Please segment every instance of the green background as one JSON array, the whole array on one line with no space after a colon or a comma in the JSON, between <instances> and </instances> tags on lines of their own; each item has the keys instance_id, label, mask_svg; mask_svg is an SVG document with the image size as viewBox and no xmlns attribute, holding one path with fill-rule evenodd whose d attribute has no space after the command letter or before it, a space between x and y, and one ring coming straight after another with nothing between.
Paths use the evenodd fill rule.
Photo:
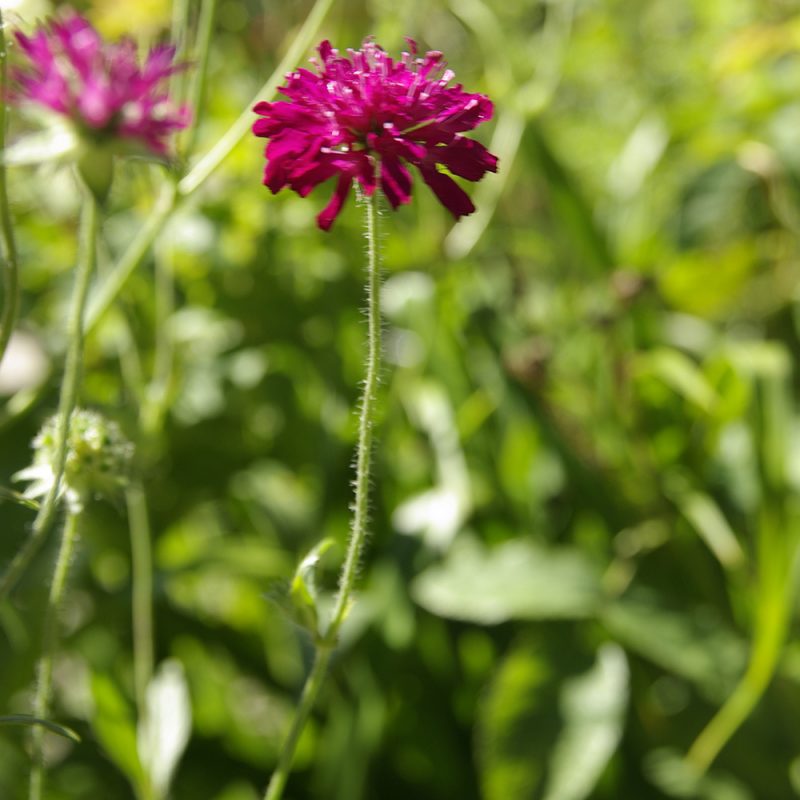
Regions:
<instances>
[{"instance_id":1,"label":"green background","mask_svg":"<svg viewBox=\"0 0 800 800\"><path fill-rule=\"evenodd\" d=\"M370 35L395 54L409 35L425 49L441 49L460 83L495 100L495 119L475 134L500 157L499 172L470 190L479 211L456 225L419 180L410 206L383 215L385 349L369 543L355 606L314 716L301 742L286 798L413 800L661 800L787 800L800 795L800 649L790 636L766 694L703 780L693 780L681 759L744 672L750 643L775 615L795 613L791 595L777 611L768 592L794 565L800 473L795 357L800 345L800 16L794 3L775 0L338 1L318 35L345 49ZM139 456L154 536L156 656L181 662L191 698L192 735L171 785L174 800L253 800L261 796L312 653L308 635L288 621L276 600L300 559L325 536L339 543L324 556L317 581L332 592L346 534L363 342L363 238L359 210L352 200L329 234L314 226L332 186L303 199L261 187L263 141L248 136L168 227L155 253L175 272L176 305L160 335L175 347L163 419ZM97 501L87 511L64 614L53 718L76 729L83 741L50 738L51 798L132 798L126 774L135 767L129 536L124 504ZM57 364L26 413L3 412L0 484L30 462L30 440L56 404L61 327L72 274L79 198L69 168L47 165L12 169L10 190L21 255L24 326ZM249 103L303 23L309 2L220 0L197 152L205 152ZM102 410L134 435L137 372L149 381L155 358L154 264L148 258L88 343L82 404ZM28 712L55 535L0 613L0 714ZM160 167L118 163L100 268L124 248L153 204ZM104 33L155 41L169 25L170 7L159 1L101 0L81 7ZM29 761L23 727L0 733L0 798L23 798ZM0 507L0 559L7 562L24 537L33 512L6 500ZM31 22L48 7L29 4L10 18ZM12 142L32 127L12 112Z\"/></svg>"}]
</instances>

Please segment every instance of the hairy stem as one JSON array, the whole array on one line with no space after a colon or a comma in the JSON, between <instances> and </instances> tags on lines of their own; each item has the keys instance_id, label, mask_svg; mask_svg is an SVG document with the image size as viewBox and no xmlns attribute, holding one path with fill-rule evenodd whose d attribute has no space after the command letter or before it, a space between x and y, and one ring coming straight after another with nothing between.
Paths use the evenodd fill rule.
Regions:
<instances>
[{"instance_id":1,"label":"hairy stem","mask_svg":"<svg viewBox=\"0 0 800 800\"><path fill-rule=\"evenodd\" d=\"M77 402L83 356L84 314L89 284L96 259L96 247L98 224L98 209L96 199L87 189L84 194L84 201L78 257L66 332L68 344L55 428L55 457L52 465L53 480L34 521L30 535L14 557L0 579L0 603L7 597L25 571L49 532L55 519L65 465L70 418Z\"/></svg>"},{"instance_id":2,"label":"hairy stem","mask_svg":"<svg viewBox=\"0 0 800 800\"><path fill-rule=\"evenodd\" d=\"M70 511L66 518L49 594L44 626L42 652L37 671L37 684L32 713L36 717L44 720L48 719L52 690L53 663L59 640L59 619L68 576L69 568L72 561L78 531L79 513ZM43 748L45 729L41 726L35 726L32 731L33 753L33 761L29 789L29 800L41 800L43 793L44 776L45 770Z\"/></svg>"},{"instance_id":3,"label":"hairy stem","mask_svg":"<svg viewBox=\"0 0 800 800\"><path fill-rule=\"evenodd\" d=\"M318 644L313 667L308 676L275 770L265 793L264 800L279 800L288 779L297 744L323 683L332 651L351 604L353 591L368 531L367 527L370 473L375 409L379 379L381 348L380 302L380 266L379 262L376 200L375 195L363 198L366 220L366 236L368 244L367 287L368 321L368 348L365 377L360 409L354 490L353 516L345 561L339 580L339 585L330 624Z\"/></svg>"},{"instance_id":4,"label":"hairy stem","mask_svg":"<svg viewBox=\"0 0 800 800\"><path fill-rule=\"evenodd\" d=\"M19 302L18 259L7 194L7 179L5 163L0 159L0 237L2 237L3 259L3 310L0 319L0 363L2 363L8 344L16 324ZM6 122L7 72L7 52L3 18L0 10L0 153L5 149Z\"/></svg>"},{"instance_id":5,"label":"hairy stem","mask_svg":"<svg viewBox=\"0 0 800 800\"><path fill-rule=\"evenodd\" d=\"M366 234L368 245L367 301L368 305L368 350L365 376L359 421L353 513L353 517L346 558L339 582L339 588L330 625L325 637L327 642L334 642L348 611L364 544L367 536L368 501L375 408L379 378L381 346L380 299L380 268L378 252L377 201L375 195L363 198L366 215Z\"/></svg>"}]
</instances>

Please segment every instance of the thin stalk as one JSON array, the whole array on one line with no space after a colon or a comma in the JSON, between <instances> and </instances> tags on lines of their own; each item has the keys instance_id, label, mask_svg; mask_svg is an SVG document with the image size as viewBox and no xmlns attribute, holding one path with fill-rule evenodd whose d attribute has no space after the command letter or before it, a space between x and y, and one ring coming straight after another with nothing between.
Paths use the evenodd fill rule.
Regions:
<instances>
[{"instance_id":1,"label":"thin stalk","mask_svg":"<svg viewBox=\"0 0 800 800\"><path fill-rule=\"evenodd\" d=\"M366 371L360 408L354 491L353 516L345 561L339 580L339 585L330 624L318 643L313 667L307 679L276 767L264 796L264 800L279 800L289 776L297 744L323 683L332 651L350 607L358 569L367 536L368 502L375 409L379 379L381 348L380 302L380 265L379 261L376 199L374 195L362 199L365 210L368 257L367 273L368 345Z\"/></svg>"},{"instance_id":2,"label":"thin stalk","mask_svg":"<svg viewBox=\"0 0 800 800\"><path fill-rule=\"evenodd\" d=\"M793 599L794 547L787 548L783 539L787 532L766 514L759 536L759 579L755 633L749 662L743 677L723 705L699 735L687 753L686 760L698 776L705 774L721 751L753 711L772 680L786 640Z\"/></svg>"},{"instance_id":3,"label":"thin stalk","mask_svg":"<svg viewBox=\"0 0 800 800\"><path fill-rule=\"evenodd\" d=\"M166 181L163 186L153 209L143 226L93 296L89 305L86 324L86 333L92 332L97 324L114 301L127 281L148 252L156 238L162 230L175 206L175 184L171 181Z\"/></svg>"},{"instance_id":4,"label":"thin stalk","mask_svg":"<svg viewBox=\"0 0 800 800\"><path fill-rule=\"evenodd\" d=\"M193 193L204 183L247 133L253 120L251 106L261 100L271 98L285 74L311 45L319 27L333 4L333 0L317 0L297 36L293 40L285 56L272 74L250 102L247 108L215 144L178 183L176 195L174 186L170 181L164 186L162 194L140 232L124 253L94 297L90 308L87 330L91 331L113 302L127 281L140 263L163 228L167 220L180 201Z\"/></svg>"},{"instance_id":5,"label":"thin stalk","mask_svg":"<svg viewBox=\"0 0 800 800\"><path fill-rule=\"evenodd\" d=\"M764 607L762 622L757 629L750 660L744 676L721 708L699 735L689 750L686 759L697 774L702 775L706 772L724 747L752 712L772 679L785 641L787 622L783 601L777 599Z\"/></svg>"},{"instance_id":6,"label":"thin stalk","mask_svg":"<svg viewBox=\"0 0 800 800\"><path fill-rule=\"evenodd\" d=\"M368 311L368 351L359 422L354 493L353 517L345 562L339 580L339 586L331 622L324 639L329 642L335 642L339 630L348 612L360 560L367 534L368 502L374 420L379 378L381 350L380 295L380 269L378 248L377 211L377 200L374 195L363 197L368 255L367 295Z\"/></svg>"},{"instance_id":7,"label":"thin stalk","mask_svg":"<svg viewBox=\"0 0 800 800\"><path fill-rule=\"evenodd\" d=\"M209 55L217 4L217 0L204 0L200 11L193 79L189 91L188 102L194 113L192 122L184 135L183 149L185 153L189 154L193 151L198 130L197 121L200 115L199 111L203 102L208 70Z\"/></svg>"},{"instance_id":8,"label":"thin stalk","mask_svg":"<svg viewBox=\"0 0 800 800\"><path fill-rule=\"evenodd\" d=\"M8 199L6 167L4 161L0 159L0 233L3 249L3 310L0 319L0 363L2 363L8 344L16 324L19 301L18 259ZM0 153L5 149L6 121L7 73L7 51L2 13L0 10Z\"/></svg>"},{"instance_id":9,"label":"thin stalk","mask_svg":"<svg viewBox=\"0 0 800 800\"><path fill-rule=\"evenodd\" d=\"M132 565L132 611L134 674L135 693L139 719L143 718L146 711L146 691L152 677L154 666L152 595L153 581L151 550L151 532L146 499L142 486L138 481L133 481L126 491L126 500L131 541Z\"/></svg>"},{"instance_id":10,"label":"thin stalk","mask_svg":"<svg viewBox=\"0 0 800 800\"><path fill-rule=\"evenodd\" d=\"M168 328L175 304L174 276L171 250L159 244L164 244L163 239L155 248L155 348L152 377L145 389L139 417L139 425L144 438L149 442L158 431L163 421L173 372L173 344Z\"/></svg>"},{"instance_id":11,"label":"thin stalk","mask_svg":"<svg viewBox=\"0 0 800 800\"><path fill-rule=\"evenodd\" d=\"M49 594L44 626L42 653L37 672L37 685L32 714L39 719L48 719L52 690L53 663L59 640L59 619L70 565L72 560L78 532L79 512L69 512L66 518ZM43 748L45 729L41 726L35 726L32 731L33 753L33 761L29 789L29 800L41 800L43 793L44 776L45 770Z\"/></svg>"},{"instance_id":12,"label":"thin stalk","mask_svg":"<svg viewBox=\"0 0 800 800\"><path fill-rule=\"evenodd\" d=\"M313 667L307 678L288 733L282 747L278 763L265 793L264 800L277 800L281 797L291 770L292 763L298 742L325 678L331 655L331 648L327 646L319 646L316 652Z\"/></svg>"},{"instance_id":13,"label":"thin stalk","mask_svg":"<svg viewBox=\"0 0 800 800\"><path fill-rule=\"evenodd\" d=\"M188 47L188 35L190 11L191 4L190 0L174 0L172 7L172 15L170 33L170 38L176 48L175 59L180 63L185 58ZM174 98L175 94L174 90L178 88L175 83L175 79L182 78L184 73L173 74L170 89L170 93Z\"/></svg>"},{"instance_id":14,"label":"thin stalk","mask_svg":"<svg viewBox=\"0 0 800 800\"><path fill-rule=\"evenodd\" d=\"M12 560L0 579L0 603L9 595L33 558L52 527L56 514L65 464L70 418L77 402L83 357L84 315L89 284L96 260L96 248L98 225L98 204L89 190L85 190L78 259L67 324L66 336L68 344L55 428L55 457L52 465L53 480L34 521L30 535Z\"/></svg>"},{"instance_id":15,"label":"thin stalk","mask_svg":"<svg viewBox=\"0 0 800 800\"><path fill-rule=\"evenodd\" d=\"M187 56L189 49L189 38L191 7L195 4L193 0L172 0L172 14L169 38L175 48L174 60L176 64L186 64ZM170 76L168 91L172 101L178 104L183 104L186 97L186 90L188 83L188 69L179 69Z\"/></svg>"}]
</instances>

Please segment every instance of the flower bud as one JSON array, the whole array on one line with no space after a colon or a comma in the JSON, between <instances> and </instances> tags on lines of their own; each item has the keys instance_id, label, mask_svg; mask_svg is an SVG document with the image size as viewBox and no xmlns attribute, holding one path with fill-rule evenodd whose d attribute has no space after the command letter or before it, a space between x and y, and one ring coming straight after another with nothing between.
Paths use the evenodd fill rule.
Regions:
<instances>
[{"instance_id":1,"label":"flower bud","mask_svg":"<svg viewBox=\"0 0 800 800\"><path fill-rule=\"evenodd\" d=\"M134 449L117 424L95 411L76 409L71 416L67 439L66 456L61 493L71 513L79 513L91 497L115 498L128 481ZM34 455L33 464L15 475L13 479L32 482L23 494L30 499L46 495L51 489L55 476L57 416L53 416L47 420L33 442Z\"/></svg>"}]
</instances>

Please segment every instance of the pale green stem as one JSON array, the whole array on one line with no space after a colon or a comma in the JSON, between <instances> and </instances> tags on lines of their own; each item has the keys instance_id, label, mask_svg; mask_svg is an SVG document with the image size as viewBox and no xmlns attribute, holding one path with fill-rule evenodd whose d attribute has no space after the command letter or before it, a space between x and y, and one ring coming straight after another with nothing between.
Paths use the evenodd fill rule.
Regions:
<instances>
[{"instance_id":1,"label":"pale green stem","mask_svg":"<svg viewBox=\"0 0 800 800\"><path fill-rule=\"evenodd\" d=\"M153 210L138 233L93 296L89 305L86 323L86 333L91 332L114 301L123 287L150 249L154 241L163 228L175 206L175 184L168 180L163 186Z\"/></svg>"},{"instance_id":2,"label":"pale green stem","mask_svg":"<svg viewBox=\"0 0 800 800\"><path fill-rule=\"evenodd\" d=\"M0 603L8 596L44 541L55 519L65 464L70 418L77 402L83 357L84 313L89 283L96 259L96 247L98 224L98 205L90 191L85 190L78 259L67 324L66 337L68 345L56 419L53 469L53 480L36 516L29 536L14 557L0 579Z\"/></svg>"},{"instance_id":3,"label":"pale green stem","mask_svg":"<svg viewBox=\"0 0 800 800\"><path fill-rule=\"evenodd\" d=\"M331 647L326 645L320 645L316 652L313 667L307 678L298 704L295 710L290 729L283 743L279 759L264 796L264 800L280 800L291 770L292 763L298 742L325 678L331 655Z\"/></svg>"},{"instance_id":4,"label":"pale green stem","mask_svg":"<svg viewBox=\"0 0 800 800\"><path fill-rule=\"evenodd\" d=\"M169 322L174 310L174 277L171 251L166 247L157 246L155 253L155 348L152 378L146 388L140 414L140 430L147 441L158 431L163 421L172 378L173 362L173 347L169 329Z\"/></svg>"},{"instance_id":5,"label":"pale green stem","mask_svg":"<svg viewBox=\"0 0 800 800\"><path fill-rule=\"evenodd\" d=\"M0 364L2 363L8 344L16 324L19 304L19 288L17 251L8 201L6 168L4 161L0 159L0 236L2 236L3 254L3 311L0 320ZM0 10L0 153L5 149L7 78L7 52L2 13Z\"/></svg>"},{"instance_id":6,"label":"pale green stem","mask_svg":"<svg viewBox=\"0 0 800 800\"><path fill-rule=\"evenodd\" d=\"M189 47L189 34L191 7L195 0L172 0L172 15L169 38L175 48L174 63L179 64L186 64ZM185 99L189 69L180 69L171 75L168 88L171 100L176 104L182 104Z\"/></svg>"},{"instance_id":7,"label":"pale green stem","mask_svg":"<svg viewBox=\"0 0 800 800\"><path fill-rule=\"evenodd\" d=\"M196 56L194 64L193 80L189 91L188 102L193 111L193 121L184 136L183 149L185 153L191 153L194 148L198 128L197 124L203 99L206 84L211 41L217 4L217 0L205 0L202 4L198 26Z\"/></svg>"},{"instance_id":8,"label":"pale green stem","mask_svg":"<svg viewBox=\"0 0 800 800\"><path fill-rule=\"evenodd\" d=\"M204 183L247 133L253 121L251 106L260 100L270 99L287 72L310 46L324 18L333 4L333 0L317 0L301 29L279 65L251 101L247 108L210 150L178 183L176 196L174 185L166 185L157 203L138 235L129 246L92 300L86 329L91 331L111 305L131 275L147 253L180 199L188 197Z\"/></svg>"},{"instance_id":9,"label":"pale green stem","mask_svg":"<svg viewBox=\"0 0 800 800\"><path fill-rule=\"evenodd\" d=\"M353 516L345 561L340 577L332 618L327 630L317 644L314 665L307 679L287 736L283 744L278 763L267 788L264 800L279 800L289 776L297 744L323 683L333 648L337 642L339 631L349 610L359 565L367 536L368 502L373 432L381 353L380 294L380 269L378 243L376 199L374 195L362 199L365 209L368 250L367 282L368 326L368 348L366 370L360 409L356 463Z\"/></svg>"},{"instance_id":10,"label":"pale green stem","mask_svg":"<svg viewBox=\"0 0 800 800\"><path fill-rule=\"evenodd\" d=\"M172 14L170 34L170 38L176 48L175 61L180 64L186 57L190 11L191 0L175 0L172 4ZM173 74L170 86L170 93L172 97L181 96L182 92L175 92L179 87L175 85L175 79L183 77L183 71Z\"/></svg>"},{"instance_id":11,"label":"pale green stem","mask_svg":"<svg viewBox=\"0 0 800 800\"><path fill-rule=\"evenodd\" d=\"M739 683L720 709L699 735L687 753L686 760L698 776L704 775L721 751L750 715L766 690L776 670L786 638L793 599L793 553L787 553L780 540L787 532L781 528L768 531L762 529L759 534L762 540L759 547L760 567L755 632L748 666Z\"/></svg>"},{"instance_id":12,"label":"pale green stem","mask_svg":"<svg viewBox=\"0 0 800 800\"><path fill-rule=\"evenodd\" d=\"M126 492L126 497L131 543L132 565L132 610L135 695L140 719L144 717L146 706L146 691L152 677L154 664L152 597L153 585L151 550L151 533L146 499L142 486L138 481L133 481Z\"/></svg>"},{"instance_id":13,"label":"pale green stem","mask_svg":"<svg viewBox=\"0 0 800 800\"><path fill-rule=\"evenodd\" d=\"M37 672L37 684L32 713L36 717L44 720L48 719L52 692L53 661L58 648L59 636L59 621L70 565L72 561L78 531L79 513L71 510L66 518L49 594L44 626L42 653ZM29 800L42 800L45 769L43 749L45 730L42 726L35 726L32 731L33 753L33 761L29 789Z\"/></svg>"}]
</instances>

